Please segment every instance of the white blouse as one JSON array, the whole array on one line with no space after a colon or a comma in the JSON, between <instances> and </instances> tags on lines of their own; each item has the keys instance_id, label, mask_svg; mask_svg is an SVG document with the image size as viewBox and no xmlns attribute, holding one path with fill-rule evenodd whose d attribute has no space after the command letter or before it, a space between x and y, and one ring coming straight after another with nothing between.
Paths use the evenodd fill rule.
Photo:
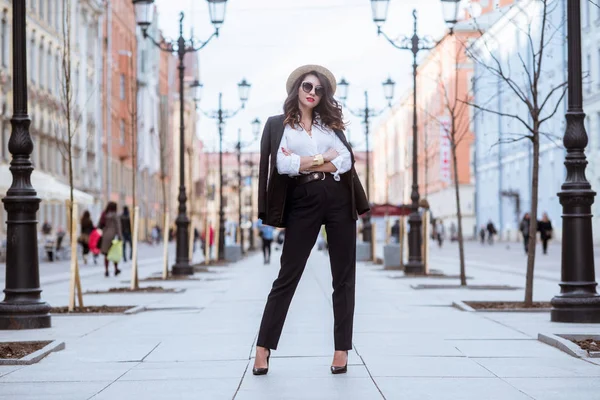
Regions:
<instances>
[{"instance_id":1,"label":"white blouse","mask_svg":"<svg viewBox=\"0 0 600 400\"><path fill-rule=\"evenodd\" d=\"M288 124L285 128L278 150L276 163L278 172L281 175L297 176L303 173L311 173L307 171L300 172L300 157L305 156L313 156L324 153L332 148L338 152L338 156L330 162L338 169L332 173L336 181L340 181L339 175L349 171L352 166L351 156L349 151L333 130L318 123L314 123L312 129L312 136L299 126L295 129ZM281 149L284 148L289 152L294 153L290 156L286 156Z\"/></svg>"}]
</instances>

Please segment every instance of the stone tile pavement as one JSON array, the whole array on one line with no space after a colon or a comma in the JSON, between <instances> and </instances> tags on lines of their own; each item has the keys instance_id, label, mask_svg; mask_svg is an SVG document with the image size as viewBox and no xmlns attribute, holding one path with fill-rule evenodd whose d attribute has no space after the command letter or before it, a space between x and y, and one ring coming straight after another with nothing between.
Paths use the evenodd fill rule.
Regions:
<instances>
[{"instance_id":1,"label":"stone tile pavement","mask_svg":"<svg viewBox=\"0 0 600 400\"><path fill-rule=\"evenodd\" d=\"M290 309L278 350L273 352L269 375L257 377L251 374L256 336L267 293L278 270L276 262L266 267L258 253L228 267L211 267L210 272L195 274L200 280L157 283L167 287L186 288L182 294L147 294L85 295L86 304L152 305L154 310L134 315L54 316L52 329L34 331L0 332L0 341L17 340L59 339L66 342L66 349L50 355L35 366L0 367L0 399L210 399L257 399L298 400L327 399L480 400L563 399L600 400L600 365L576 359L536 340L538 332L600 332L600 325L551 324L548 313L467 313L451 307L452 300L501 299L522 299L523 291L431 290L413 290L410 285L421 283L448 283L448 280L404 278L400 272L383 271L380 265L358 264L354 348L350 353L349 374L334 376L329 372L333 349L330 267L326 255L314 250ZM522 287L525 279L513 270L486 268L495 261L479 260L468 267L474 283L502 283ZM44 286L43 296L55 306L67 304L67 281ZM84 288L89 290L107 288L127 279L128 270L119 279L93 274L83 277ZM431 251L435 269L456 273L459 265L449 252ZM536 299L547 300L558 291L557 281L549 277L536 282ZM160 272L160 265L149 263L140 270L142 276Z\"/></svg>"}]
</instances>

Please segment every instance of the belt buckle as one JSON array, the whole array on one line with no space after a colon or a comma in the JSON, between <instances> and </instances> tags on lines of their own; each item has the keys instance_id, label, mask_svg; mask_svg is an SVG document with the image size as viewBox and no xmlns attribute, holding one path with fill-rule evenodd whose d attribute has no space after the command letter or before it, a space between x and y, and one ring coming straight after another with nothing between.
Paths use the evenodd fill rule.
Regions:
<instances>
[{"instance_id":1,"label":"belt buckle","mask_svg":"<svg viewBox=\"0 0 600 400\"><path fill-rule=\"evenodd\" d=\"M319 177L319 173L317 172L316 171L313 175L314 180L318 179Z\"/></svg>"}]
</instances>

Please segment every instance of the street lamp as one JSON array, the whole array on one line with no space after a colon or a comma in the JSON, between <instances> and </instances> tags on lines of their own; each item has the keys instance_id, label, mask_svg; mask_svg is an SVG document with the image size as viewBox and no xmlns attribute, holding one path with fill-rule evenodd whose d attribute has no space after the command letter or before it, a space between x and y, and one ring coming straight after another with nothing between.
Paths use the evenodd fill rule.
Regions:
<instances>
[{"instance_id":1,"label":"street lamp","mask_svg":"<svg viewBox=\"0 0 600 400\"><path fill-rule=\"evenodd\" d=\"M363 109L358 110L354 110L346 106L346 102L348 94L349 84L343 77L337 85L339 93L338 95L345 109L355 116L362 118L365 129L366 149L366 191L367 197L370 202L370 163L369 140L369 118L381 115L387 108L376 110L369 108L368 101L368 92L364 91L365 101L365 105ZM371 233L372 228L370 218L370 212L367 212L363 218L363 242L371 242ZM395 82L389 78L383 83L385 97L388 101L388 107L391 106L391 102L393 98Z\"/></svg>"},{"instance_id":2,"label":"street lamp","mask_svg":"<svg viewBox=\"0 0 600 400\"><path fill-rule=\"evenodd\" d=\"M218 110L211 112L206 112L201 110L206 117L217 120L218 124L219 138L219 173L220 177L219 192L219 230L218 253L218 260L224 260L224 252L225 248L224 244L225 228L225 222L223 196L223 153L222 149L223 145L223 129L224 121L233 117L241 110L245 108L245 104L248 99L251 86L244 78L238 85L238 93L241 105L237 110L231 111L223 110L222 105L222 93L219 93L219 106Z\"/></svg>"},{"instance_id":3,"label":"street lamp","mask_svg":"<svg viewBox=\"0 0 600 400\"><path fill-rule=\"evenodd\" d=\"M413 274L424 274L425 270L421 250L421 234L422 220L419 210L418 165L417 138L417 56L419 51L433 49L442 41L435 43L425 37L419 37L417 33L417 12L413 9L413 33L411 37L401 37L397 39L392 39L381 29L387 18L389 0L371 0L372 10L372 18L378 29L378 35L384 36L396 49L409 50L413 53L413 125L412 172L411 211L409 222L410 227L409 236L409 260L405 267L405 272ZM459 4L460 0L441 0L443 8L445 22L448 26L451 34L458 17Z\"/></svg>"},{"instance_id":4,"label":"street lamp","mask_svg":"<svg viewBox=\"0 0 600 400\"><path fill-rule=\"evenodd\" d=\"M30 176L34 169L30 157L33 150L33 142L30 135L29 128L31 121L28 114L27 99L26 1L14 1L13 6L13 114L11 121L12 131L8 145L12 157L10 168L13 178L12 184L3 200L4 206L7 213L7 228L5 298L0 304L0 330L46 328L51 326L50 305L42 300L40 287L36 213L39 208L40 199L31 184Z\"/></svg>"},{"instance_id":5,"label":"street lamp","mask_svg":"<svg viewBox=\"0 0 600 400\"><path fill-rule=\"evenodd\" d=\"M600 297L596 290L597 283L595 279L593 238L591 206L594 201L595 194L585 176L587 161L584 152L588 142L584 121L585 117L582 105L582 83L580 5L580 0L569 0L567 5L568 75L568 108L566 114L566 130L563 140L566 151L565 164L567 172L566 180L558 194L563 211L560 294L552 299L551 321L558 322L600 323Z\"/></svg>"},{"instance_id":6,"label":"street lamp","mask_svg":"<svg viewBox=\"0 0 600 400\"><path fill-rule=\"evenodd\" d=\"M178 57L180 109L179 166L179 178L178 215L176 219L177 232L176 247L176 262L172 269L172 275L192 275L194 270L189 261L189 242L188 237L189 221L186 204L187 200L185 182L185 136L184 113L184 81L185 69L184 58L187 53L192 53L202 50L213 38L218 36L219 29L224 20L226 0L208 0L211 21L214 27L214 33L205 41L196 43L193 37L187 42L183 36L183 25L184 13L180 12L179 25L179 37L175 42L157 41L148 34L148 29L152 22L154 9L154 0L133 0L137 24L142 30L144 38L149 40L162 51L172 53L175 48ZM194 92L194 100L198 102L202 86L197 80L190 85Z\"/></svg>"}]
</instances>

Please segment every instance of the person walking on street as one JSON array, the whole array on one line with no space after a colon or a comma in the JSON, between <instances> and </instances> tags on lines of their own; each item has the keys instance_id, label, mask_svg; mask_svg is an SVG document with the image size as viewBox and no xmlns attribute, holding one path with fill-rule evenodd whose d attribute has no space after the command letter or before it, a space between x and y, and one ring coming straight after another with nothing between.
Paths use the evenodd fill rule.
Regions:
<instances>
[{"instance_id":1,"label":"person walking on street","mask_svg":"<svg viewBox=\"0 0 600 400\"><path fill-rule=\"evenodd\" d=\"M486 230L484 226L482 225L479 232L480 240L481 244L484 245L485 243Z\"/></svg>"},{"instance_id":2,"label":"person walking on street","mask_svg":"<svg viewBox=\"0 0 600 400\"><path fill-rule=\"evenodd\" d=\"M264 263L265 265L270 263L271 253L271 245L273 240L275 228L268 225L264 225L259 218L258 226L263 246L262 245L263 251Z\"/></svg>"},{"instance_id":3,"label":"person walking on street","mask_svg":"<svg viewBox=\"0 0 600 400\"><path fill-rule=\"evenodd\" d=\"M128 207L124 205L123 212L120 218L121 220L121 226L123 237L122 235L123 245L123 261L127 263L126 251L128 242L129 244L129 250L130 260L132 257L132 243L131 222L130 213Z\"/></svg>"},{"instance_id":4,"label":"person walking on street","mask_svg":"<svg viewBox=\"0 0 600 400\"><path fill-rule=\"evenodd\" d=\"M440 220L438 220L436 226L436 240L437 238L439 248L442 248L445 234L445 230L443 222Z\"/></svg>"},{"instance_id":5,"label":"person walking on street","mask_svg":"<svg viewBox=\"0 0 600 400\"><path fill-rule=\"evenodd\" d=\"M117 214L117 204L114 202L109 202L107 205L100 218L99 226L102 231L102 236L100 249L104 256L105 272L105 276L109 277L109 265L108 252L113 244L113 240L119 238L123 238L122 233L121 220ZM116 277L121 272L118 267L118 262L114 262L114 273Z\"/></svg>"},{"instance_id":6,"label":"person walking on street","mask_svg":"<svg viewBox=\"0 0 600 400\"><path fill-rule=\"evenodd\" d=\"M94 225L91 219L90 213L87 209L83 214L80 220L80 226L81 232L78 241L82 248L82 254L84 262L87 266L88 256L90 252L90 248L89 243L90 235L95 229Z\"/></svg>"},{"instance_id":7,"label":"person walking on street","mask_svg":"<svg viewBox=\"0 0 600 400\"><path fill-rule=\"evenodd\" d=\"M394 223L391 228L391 236L393 239L395 243L399 243L400 233L400 222L398 218Z\"/></svg>"},{"instance_id":8,"label":"person walking on street","mask_svg":"<svg viewBox=\"0 0 600 400\"><path fill-rule=\"evenodd\" d=\"M521 221L519 228L520 232L522 233L524 245L524 249L526 254L528 253L528 247L530 235L529 233L530 227L530 217L529 213L525 213L523 218Z\"/></svg>"},{"instance_id":9,"label":"person walking on street","mask_svg":"<svg viewBox=\"0 0 600 400\"><path fill-rule=\"evenodd\" d=\"M538 231L540 232L540 236L542 241L543 250L543 254L547 254L548 242L552 237L553 230L551 222L546 212L543 212L542 220L538 222Z\"/></svg>"},{"instance_id":10,"label":"person walking on street","mask_svg":"<svg viewBox=\"0 0 600 400\"><path fill-rule=\"evenodd\" d=\"M326 226L333 285L334 342L335 349L331 370L332 374L347 373L348 350L352 349L352 340L355 294L356 252L356 221L359 215L369 211L369 204L354 167L354 156L345 136L341 105L334 99L336 81L332 73L322 66L308 65L296 69L288 78L286 87L288 96L284 104L284 114L269 118L265 125L261 141L259 180L258 216L267 225L286 228L279 274L268 296L259 331L253 375L267 374L271 352L277 348L289 306L322 225Z\"/></svg>"},{"instance_id":11,"label":"person walking on street","mask_svg":"<svg viewBox=\"0 0 600 400\"><path fill-rule=\"evenodd\" d=\"M488 233L488 244L493 245L494 241L494 236L496 235L497 231L492 221L490 219L489 221L486 228Z\"/></svg>"}]
</instances>

